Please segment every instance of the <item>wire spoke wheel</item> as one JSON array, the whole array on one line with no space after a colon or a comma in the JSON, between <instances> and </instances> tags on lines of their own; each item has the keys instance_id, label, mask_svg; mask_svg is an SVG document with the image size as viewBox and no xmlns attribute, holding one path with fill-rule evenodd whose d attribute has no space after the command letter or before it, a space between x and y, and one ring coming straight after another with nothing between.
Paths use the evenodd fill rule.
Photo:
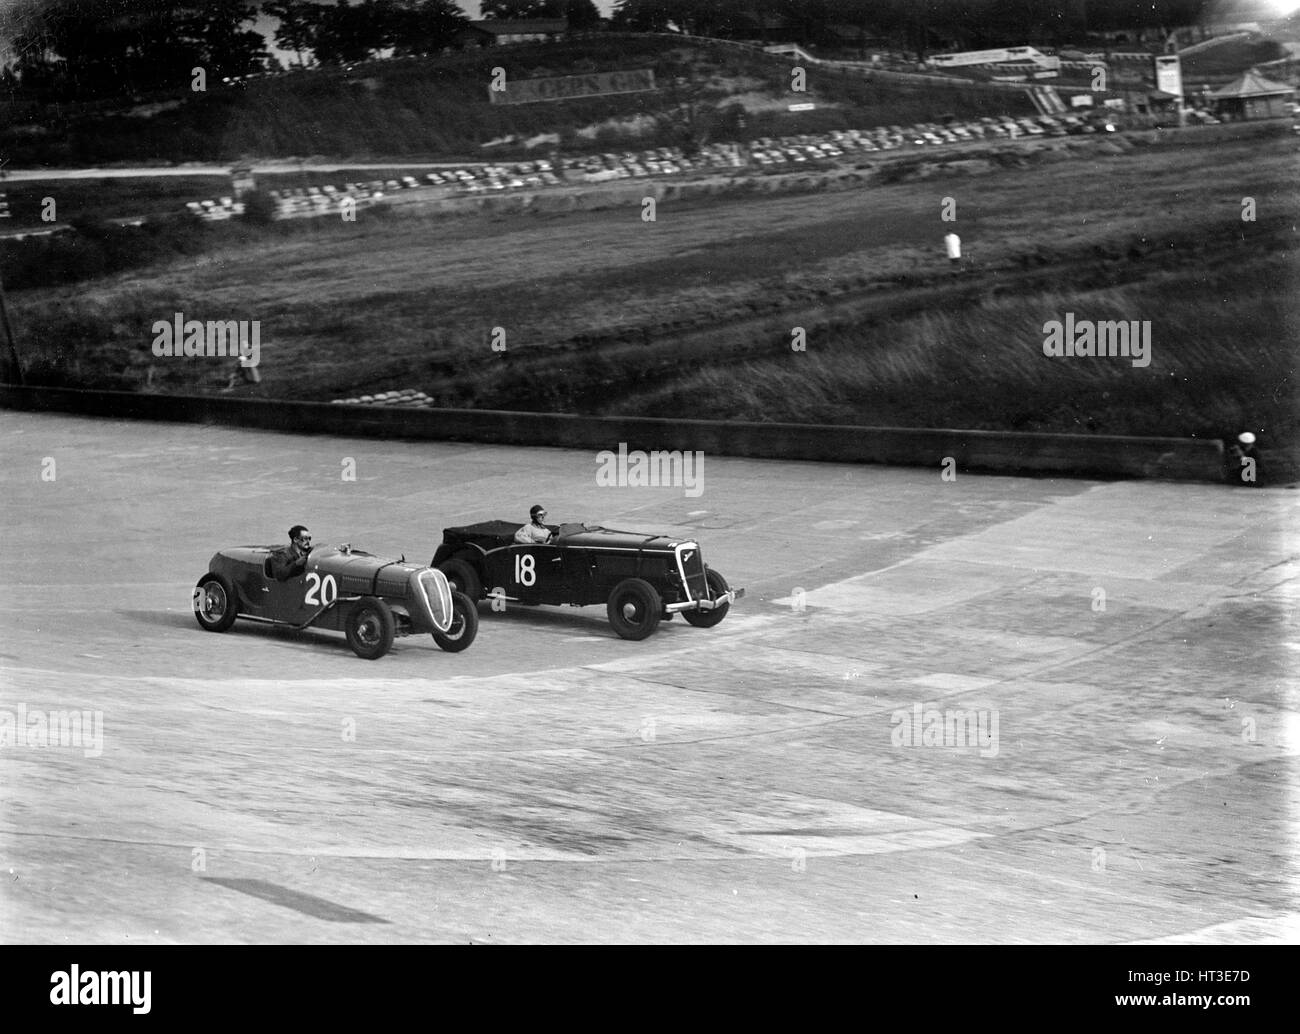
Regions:
<instances>
[{"instance_id":1,"label":"wire spoke wheel","mask_svg":"<svg viewBox=\"0 0 1300 1034\"><path fill-rule=\"evenodd\" d=\"M376 659L386 654L391 647L396 633L396 623L392 610L384 600L376 597L368 597L355 604L346 619L345 632L348 644L358 656L364 659Z\"/></svg>"},{"instance_id":2,"label":"wire spoke wheel","mask_svg":"<svg viewBox=\"0 0 1300 1034\"><path fill-rule=\"evenodd\" d=\"M452 591L452 621L446 633L433 632L433 638L438 646L446 652L459 652L468 648L476 638L478 627L477 605L468 595L460 591Z\"/></svg>"},{"instance_id":3,"label":"wire spoke wheel","mask_svg":"<svg viewBox=\"0 0 1300 1034\"><path fill-rule=\"evenodd\" d=\"M238 599L234 587L224 575L210 572L200 580L194 589L193 604L196 620L202 629L214 632L223 632L230 628L238 614Z\"/></svg>"}]
</instances>

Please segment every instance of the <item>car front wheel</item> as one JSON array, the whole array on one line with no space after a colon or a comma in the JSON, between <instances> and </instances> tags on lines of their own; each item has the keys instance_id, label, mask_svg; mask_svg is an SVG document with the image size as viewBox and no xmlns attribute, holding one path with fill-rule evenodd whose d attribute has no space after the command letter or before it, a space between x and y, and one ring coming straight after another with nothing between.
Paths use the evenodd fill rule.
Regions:
<instances>
[{"instance_id":1,"label":"car front wheel","mask_svg":"<svg viewBox=\"0 0 1300 1034\"><path fill-rule=\"evenodd\" d=\"M607 612L610 623L620 637L635 641L644 639L653 633L661 620L663 612L663 602L655 588L647 581L637 578L630 578L619 583L614 589L607 602Z\"/></svg>"},{"instance_id":2,"label":"car front wheel","mask_svg":"<svg viewBox=\"0 0 1300 1034\"><path fill-rule=\"evenodd\" d=\"M196 618L201 628L213 632L224 632L232 626L238 613L236 592L231 582L222 574L210 573L198 581L193 594L193 605Z\"/></svg>"},{"instance_id":3,"label":"car front wheel","mask_svg":"<svg viewBox=\"0 0 1300 1034\"><path fill-rule=\"evenodd\" d=\"M354 605L346 621L345 632L348 643L359 658L373 660L384 656L392 646L395 634L395 620L391 609L385 601L376 597L366 597Z\"/></svg>"},{"instance_id":4,"label":"car front wheel","mask_svg":"<svg viewBox=\"0 0 1300 1034\"><path fill-rule=\"evenodd\" d=\"M451 625L446 633L433 632L433 637L437 645L443 650L449 652L459 652L468 648L475 639L478 628L478 619L477 606L467 594L459 591L452 591L453 615Z\"/></svg>"},{"instance_id":5,"label":"car front wheel","mask_svg":"<svg viewBox=\"0 0 1300 1034\"><path fill-rule=\"evenodd\" d=\"M724 619L730 608L729 603L711 610L690 610L682 612L686 621L694 627L709 628L716 626ZM724 577L718 572L712 569L706 569L706 579L710 599L715 599L728 591L729 587Z\"/></svg>"}]
</instances>

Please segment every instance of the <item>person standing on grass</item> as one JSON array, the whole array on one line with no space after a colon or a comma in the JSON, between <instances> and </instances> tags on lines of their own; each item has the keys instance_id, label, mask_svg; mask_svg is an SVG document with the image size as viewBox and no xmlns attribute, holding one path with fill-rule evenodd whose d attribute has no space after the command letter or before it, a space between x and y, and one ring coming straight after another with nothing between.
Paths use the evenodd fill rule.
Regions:
<instances>
[{"instance_id":1,"label":"person standing on grass","mask_svg":"<svg viewBox=\"0 0 1300 1034\"><path fill-rule=\"evenodd\" d=\"M1229 482L1254 487L1260 484L1259 458L1256 449L1256 436L1251 432L1241 432L1225 451L1226 469L1225 473Z\"/></svg>"}]
</instances>

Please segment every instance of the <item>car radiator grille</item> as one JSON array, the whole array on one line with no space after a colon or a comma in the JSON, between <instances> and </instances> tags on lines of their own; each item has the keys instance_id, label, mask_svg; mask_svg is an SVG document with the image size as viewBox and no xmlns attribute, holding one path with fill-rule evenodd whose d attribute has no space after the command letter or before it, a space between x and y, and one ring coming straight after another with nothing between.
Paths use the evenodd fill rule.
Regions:
<instances>
[{"instance_id":1,"label":"car radiator grille","mask_svg":"<svg viewBox=\"0 0 1300 1034\"><path fill-rule=\"evenodd\" d=\"M681 568L685 575L686 585L692 599L705 599L709 597L702 554L698 546L689 546L679 550L679 560Z\"/></svg>"},{"instance_id":2,"label":"car radiator grille","mask_svg":"<svg viewBox=\"0 0 1300 1034\"><path fill-rule=\"evenodd\" d=\"M450 588L446 579L441 573L433 569L425 569L412 576L417 588L422 590L421 594L427 603L430 614L435 625L441 629L446 629L453 617L453 605Z\"/></svg>"}]
</instances>

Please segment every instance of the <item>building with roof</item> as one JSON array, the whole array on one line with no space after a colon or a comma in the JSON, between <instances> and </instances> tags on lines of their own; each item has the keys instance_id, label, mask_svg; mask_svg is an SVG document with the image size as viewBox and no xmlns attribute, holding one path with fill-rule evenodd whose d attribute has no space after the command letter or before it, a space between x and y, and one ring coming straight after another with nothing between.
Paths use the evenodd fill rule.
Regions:
<instances>
[{"instance_id":1,"label":"building with roof","mask_svg":"<svg viewBox=\"0 0 1300 1034\"><path fill-rule=\"evenodd\" d=\"M1252 69L1223 87L1209 92L1207 97L1215 106L1217 112L1233 118L1254 119L1286 116L1290 112L1289 104L1295 92L1295 88L1267 79Z\"/></svg>"},{"instance_id":2,"label":"building with roof","mask_svg":"<svg viewBox=\"0 0 1300 1034\"><path fill-rule=\"evenodd\" d=\"M567 19L485 19L474 21L457 37L463 46L486 46L536 42L548 42L562 38L569 30Z\"/></svg>"}]
</instances>

